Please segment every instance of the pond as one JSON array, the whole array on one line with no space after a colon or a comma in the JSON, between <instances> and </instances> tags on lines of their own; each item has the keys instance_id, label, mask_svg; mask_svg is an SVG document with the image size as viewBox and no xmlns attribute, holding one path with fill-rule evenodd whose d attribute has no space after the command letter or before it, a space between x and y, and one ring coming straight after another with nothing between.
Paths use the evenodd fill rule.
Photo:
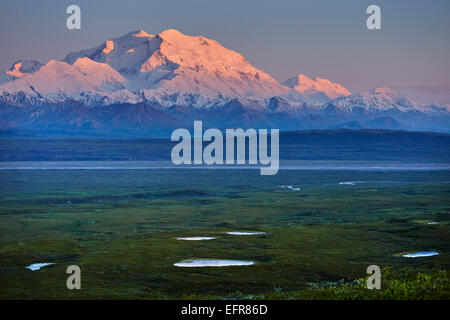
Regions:
<instances>
[{"instance_id":1,"label":"pond","mask_svg":"<svg viewBox=\"0 0 450 320\"><path fill-rule=\"evenodd\" d=\"M187 260L177 263L174 264L174 266L181 267L216 267L237 266L247 266L252 265L255 263L252 261L231 260L227 260L205 259L196 259L194 260Z\"/></svg>"}]
</instances>

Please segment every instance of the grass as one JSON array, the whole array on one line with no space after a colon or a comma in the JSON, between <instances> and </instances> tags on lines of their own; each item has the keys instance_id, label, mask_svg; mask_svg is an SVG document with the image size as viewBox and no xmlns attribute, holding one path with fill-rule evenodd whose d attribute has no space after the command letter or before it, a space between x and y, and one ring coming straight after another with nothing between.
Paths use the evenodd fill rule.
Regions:
<instances>
[{"instance_id":1,"label":"grass","mask_svg":"<svg viewBox=\"0 0 450 320\"><path fill-rule=\"evenodd\" d=\"M449 193L448 172L390 172L282 171L276 176L262 178L257 171L225 170L5 170L0 172L0 299L178 299L190 298L315 299L449 299L449 281L447 272L450 262ZM255 260L255 266L211 268L177 268L172 264L189 258L209 258ZM382 291L365 289L365 269L373 263L382 268ZM82 273L82 289L69 291L66 287L66 267L72 264L80 265ZM401 257L401 253L421 250L436 250L441 254L433 257L409 259ZM233 236L225 233L236 230L265 231L265 235L249 236ZM32 272L24 267L35 262L56 262L51 266ZM176 241L177 237L214 236L216 241ZM372 181L358 186L339 186L338 181ZM299 185L302 189L296 192L278 187L291 184ZM438 225L427 225L431 221L438 221Z\"/></svg>"}]
</instances>

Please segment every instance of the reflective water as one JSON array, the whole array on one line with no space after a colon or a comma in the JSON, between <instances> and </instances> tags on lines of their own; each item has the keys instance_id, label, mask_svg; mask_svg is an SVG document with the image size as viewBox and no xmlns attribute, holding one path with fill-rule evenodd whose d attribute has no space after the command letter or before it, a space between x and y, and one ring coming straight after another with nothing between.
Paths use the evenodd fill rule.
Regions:
<instances>
[{"instance_id":1,"label":"reflective water","mask_svg":"<svg viewBox=\"0 0 450 320\"><path fill-rule=\"evenodd\" d=\"M237 266L247 266L252 265L255 263L252 261L230 260L226 260L204 259L197 259L195 260L187 260L177 263L174 264L174 266L181 267L216 267Z\"/></svg>"},{"instance_id":2,"label":"reflective water","mask_svg":"<svg viewBox=\"0 0 450 320\"><path fill-rule=\"evenodd\" d=\"M55 263L36 263L32 264L26 267L28 269L32 271L35 271L40 269L46 266L52 265Z\"/></svg>"}]
</instances>

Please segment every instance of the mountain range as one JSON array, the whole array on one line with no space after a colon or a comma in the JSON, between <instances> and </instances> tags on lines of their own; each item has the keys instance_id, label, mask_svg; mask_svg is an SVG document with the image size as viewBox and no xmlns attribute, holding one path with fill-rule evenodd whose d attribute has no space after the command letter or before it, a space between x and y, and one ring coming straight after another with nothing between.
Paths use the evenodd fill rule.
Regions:
<instances>
[{"instance_id":1,"label":"mountain range","mask_svg":"<svg viewBox=\"0 0 450 320\"><path fill-rule=\"evenodd\" d=\"M450 128L450 106L441 104L419 105L391 88L381 87L354 94L341 85L318 77L311 79L301 73L281 84L265 72L252 66L242 55L202 36L188 36L172 28L155 35L149 34L142 30L128 33L123 36L107 40L96 47L68 54L62 61L54 60L43 63L31 60L19 60L0 76L0 129L5 132L27 132L124 136L166 136L176 127L191 127L194 120L202 120L205 127L230 128L278 128L282 130L347 128L352 129L369 128L441 131L447 132Z\"/></svg>"}]
</instances>

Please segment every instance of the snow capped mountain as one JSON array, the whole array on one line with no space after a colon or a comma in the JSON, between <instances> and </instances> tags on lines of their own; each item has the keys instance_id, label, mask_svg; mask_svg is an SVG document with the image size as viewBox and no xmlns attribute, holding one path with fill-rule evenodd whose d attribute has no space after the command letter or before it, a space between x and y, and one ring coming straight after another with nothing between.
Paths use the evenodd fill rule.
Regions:
<instances>
[{"instance_id":1,"label":"snow capped mountain","mask_svg":"<svg viewBox=\"0 0 450 320\"><path fill-rule=\"evenodd\" d=\"M187 36L176 30L170 29L155 35L140 31L131 32L121 37L108 40L97 47L68 54L64 61L49 60L43 67L38 63L17 63L5 74L5 78L0 87L0 96L3 101L17 103L21 102L34 103L51 102L56 103L71 99L91 105L106 105L114 103L136 103L145 101L154 102L167 107L175 104L197 107L206 107L223 104L235 98L257 100L263 101L258 105L264 106L265 99L277 96L283 96L288 100L305 101L300 94L280 84L265 72L254 67L240 54L224 47L217 42L201 36Z\"/></svg>"},{"instance_id":2,"label":"snow capped mountain","mask_svg":"<svg viewBox=\"0 0 450 320\"><path fill-rule=\"evenodd\" d=\"M384 111L411 112L424 111L424 109L397 92L393 89L385 87L380 87L352 95L337 98L329 102L325 105L325 108L333 107L342 112L352 112L356 110L361 110L367 112L375 112L375 113Z\"/></svg>"},{"instance_id":3,"label":"snow capped mountain","mask_svg":"<svg viewBox=\"0 0 450 320\"><path fill-rule=\"evenodd\" d=\"M281 84L263 71L254 67L240 54L224 47L215 41L201 36L187 36L176 30L170 29L155 35L141 31L134 31L117 38L109 39L95 47L68 54L63 61L51 60L44 64L31 60L19 60L0 76L0 129L9 130L53 131L115 134L119 132L133 135L166 134L174 127L191 126L194 120L203 120L205 126L224 127L278 128L282 130L351 128L398 128L412 130L450 130L450 110L448 105L437 104L422 106L413 102L393 89L382 87L351 95L342 85L317 77L311 79L301 74Z\"/></svg>"},{"instance_id":4,"label":"snow capped mountain","mask_svg":"<svg viewBox=\"0 0 450 320\"><path fill-rule=\"evenodd\" d=\"M131 32L121 37L109 40L97 47L70 54L64 60L70 64L80 57L87 57L97 62L108 64L126 78L125 87L147 101L154 101L166 106L177 104L198 107L205 107L220 104L235 98L248 99L263 99L275 96L284 96L293 99L303 100L300 95L281 85L266 73L254 67L240 54L224 47L217 42L201 36L187 36L174 29L170 29L153 36L143 31Z\"/></svg>"},{"instance_id":5,"label":"snow capped mountain","mask_svg":"<svg viewBox=\"0 0 450 320\"><path fill-rule=\"evenodd\" d=\"M137 101L136 95L124 88L125 78L107 64L95 62L87 58L78 58L72 66L62 61L51 60L35 72L2 84L0 87L0 97L9 102L38 104L44 102L63 102L67 100L73 100L83 102L89 105L94 104L109 104L112 102L124 102Z\"/></svg>"},{"instance_id":6,"label":"snow capped mountain","mask_svg":"<svg viewBox=\"0 0 450 320\"><path fill-rule=\"evenodd\" d=\"M284 85L294 89L304 96L308 98L312 101L316 103L323 103L328 101L342 96L346 96L351 95L351 92L338 83L334 83L327 79L323 79L318 77L311 79L306 76L300 73L299 75L288 80L283 83Z\"/></svg>"},{"instance_id":7,"label":"snow capped mountain","mask_svg":"<svg viewBox=\"0 0 450 320\"><path fill-rule=\"evenodd\" d=\"M432 104L428 106L426 110L428 112L448 113L450 113L450 104Z\"/></svg>"}]
</instances>

